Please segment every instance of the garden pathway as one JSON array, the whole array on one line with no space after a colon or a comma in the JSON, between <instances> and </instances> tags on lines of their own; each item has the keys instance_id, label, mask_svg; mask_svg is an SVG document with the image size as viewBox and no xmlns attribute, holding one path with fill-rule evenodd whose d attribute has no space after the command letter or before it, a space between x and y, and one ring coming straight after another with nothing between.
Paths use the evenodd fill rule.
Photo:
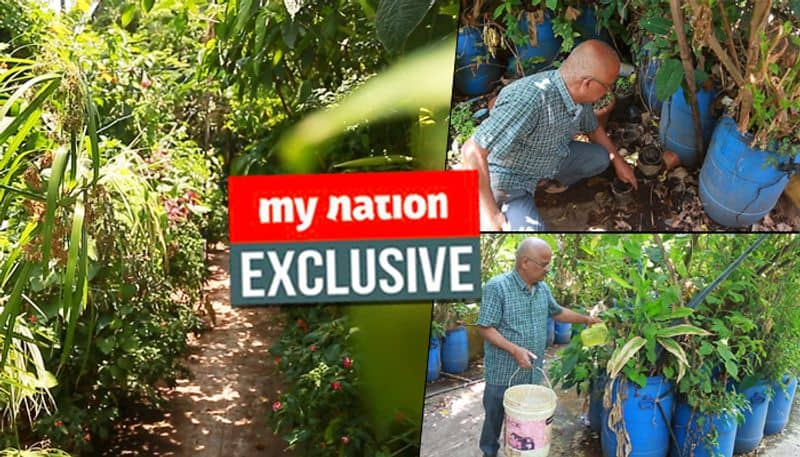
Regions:
<instances>
[{"instance_id":1,"label":"garden pathway","mask_svg":"<svg viewBox=\"0 0 800 457\"><path fill-rule=\"evenodd\" d=\"M122 425L116 438L105 454L111 456L196 456L200 457L257 456L281 456L286 443L273 435L265 422L268 406L280 386L273 376L274 361L267 351L280 334L279 310L275 308L231 308L229 301L229 254L226 246L220 246L210 252L209 270L211 275L204 289L216 313L216 326L196 337L190 335L190 353L185 364L191 373L190 379L179 379L175 389L164 389L168 402L161 412L141 411Z\"/></svg>"}]
</instances>

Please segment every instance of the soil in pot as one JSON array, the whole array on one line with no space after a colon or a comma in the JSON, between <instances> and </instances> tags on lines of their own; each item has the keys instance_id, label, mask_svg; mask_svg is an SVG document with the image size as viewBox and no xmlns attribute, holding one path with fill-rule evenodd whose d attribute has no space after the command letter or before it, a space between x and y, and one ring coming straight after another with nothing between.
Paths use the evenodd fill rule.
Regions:
<instances>
[{"instance_id":1,"label":"soil in pot","mask_svg":"<svg viewBox=\"0 0 800 457\"><path fill-rule=\"evenodd\" d=\"M634 193L633 192L633 187L629 184L622 181L615 177L612 182L611 186L611 190L618 204L623 205L630 204L633 200Z\"/></svg>"},{"instance_id":2,"label":"soil in pot","mask_svg":"<svg viewBox=\"0 0 800 457\"><path fill-rule=\"evenodd\" d=\"M649 177L656 176L661 168L662 162L662 152L656 147L651 145L643 148L638 155L637 166L644 176Z\"/></svg>"},{"instance_id":3,"label":"soil in pot","mask_svg":"<svg viewBox=\"0 0 800 457\"><path fill-rule=\"evenodd\" d=\"M611 113L614 108L615 102L615 95L610 91L599 100L593 104L594 113L598 121L599 125L605 128Z\"/></svg>"}]
</instances>

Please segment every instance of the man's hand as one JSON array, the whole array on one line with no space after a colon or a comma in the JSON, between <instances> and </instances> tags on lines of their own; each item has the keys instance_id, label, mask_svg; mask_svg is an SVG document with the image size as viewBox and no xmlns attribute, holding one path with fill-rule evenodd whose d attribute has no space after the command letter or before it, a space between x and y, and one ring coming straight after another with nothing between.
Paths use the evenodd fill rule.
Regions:
<instances>
[{"instance_id":1,"label":"man's hand","mask_svg":"<svg viewBox=\"0 0 800 457\"><path fill-rule=\"evenodd\" d=\"M500 212L495 213L494 216L486 215L484 211L481 211L481 218L480 229L482 232L487 231L504 231L509 229L509 225L505 216Z\"/></svg>"},{"instance_id":2,"label":"man's hand","mask_svg":"<svg viewBox=\"0 0 800 457\"><path fill-rule=\"evenodd\" d=\"M520 368L524 369L528 369L532 368L531 360L536 360L538 357L533 353L522 347L518 346L512 354L516 360Z\"/></svg>"},{"instance_id":3,"label":"man's hand","mask_svg":"<svg viewBox=\"0 0 800 457\"><path fill-rule=\"evenodd\" d=\"M614 166L617 177L622 181L631 185L634 189L638 189L638 182L635 176L632 168L625 160L619 157L612 162Z\"/></svg>"},{"instance_id":4,"label":"man's hand","mask_svg":"<svg viewBox=\"0 0 800 457\"><path fill-rule=\"evenodd\" d=\"M603 322L602 320L596 317L592 316L586 316L586 324L590 327L595 324L599 324Z\"/></svg>"}]
</instances>

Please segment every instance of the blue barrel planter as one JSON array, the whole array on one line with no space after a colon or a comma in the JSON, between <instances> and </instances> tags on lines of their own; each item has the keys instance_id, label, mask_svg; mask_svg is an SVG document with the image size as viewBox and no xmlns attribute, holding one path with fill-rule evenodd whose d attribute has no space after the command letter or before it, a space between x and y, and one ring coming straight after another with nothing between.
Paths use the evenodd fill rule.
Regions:
<instances>
[{"instance_id":1,"label":"blue barrel planter","mask_svg":"<svg viewBox=\"0 0 800 457\"><path fill-rule=\"evenodd\" d=\"M746 389L742 392L750 403L752 409L743 411L744 416L744 420L740 425L737 432L734 449L734 453L745 453L754 450L759 444L763 438L766 420L769 404L767 396L767 390L770 384L766 381L760 381L757 384Z\"/></svg>"},{"instance_id":2,"label":"blue barrel planter","mask_svg":"<svg viewBox=\"0 0 800 457\"><path fill-rule=\"evenodd\" d=\"M660 59L651 58L647 58L644 65L639 71L639 86L643 100L646 106L645 107L654 112L661 113L663 102L656 95L656 89L655 80L656 74L661 64Z\"/></svg>"},{"instance_id":3,"label":"blue barrel planter","mask_svg":"<svg viewBox=\"0 0 800 457\"><path fill-rule=\"evenodd\" d=\"M762 219L774 206L789 181L789 174L778 169L775 164L779 162L777 155L772 152L747 147L751 138L740 134L733 119L725 116L719 122L714 132L699 178L699 194L705 210L709 217L719 224L730 227L737 227L750 225ZM800 161L799 154L793 161Z\"/></svg>"},{"instance_id":4,"label":"blue barrel planter","mask_svg":"<svg viewBox=\"0 0 800 457\"><path fill-rule=\"evenodd\" d=\"M552 26L551 15L549 12L545 16L543 22L535 25L537 40L537 46L531 45L530 40L526 40L524 44L516 46L517 57L510 57L506 70L508 74L513 75L517 74L517 70L516 65L518 57L520 59L523 73L527 75L532 74L550 65L554 59L558 56L563 40L555 37ZM527 15L523 15L522 19L518 21L517 25L519 30L527 36L529 36L529 26Z\"/></svg>"},{"instance_id":5,"label":"blue barrel planter","mask_svg":"<svg viewBox=\"0 0 800 457\"><path fill-rule=\"evenodd\" d=\"M440 376L441 364L441 350L440 339L437 337L431 337L430 339L428 359L427 363L426 382L431 382L435 380Z\"/></svg>"},{"instance_id":6,"label":"blue barrel planter","mask_svg":"<svg viewBox=\"0 0 800 457\"><path fill-rule=\"evenodd\" d=\"M483 41L481 29L476 27L463 27L458 31L456 58L456 69L454 77L454 86L460 92L466 95L474 96L481 95L490 91L494 83L498 81L503 72L504 68L499 59L492 57Z\"/></svg>"},{"instance_id":7,"label":"blue barrel planter","mask_svg":"<svg viewBox=\"0 0 800 457\"><path fill-rule=\"evenodd\" d=\"M601 424L603 409L603 400L604 390L608 380L607 376L602 375L591 382L589 410L589 421L591 430L596 433L601 433Z\"/></svg>"},{"instance_id":8,"label":"blue barrel planter","mask_svg":"<svg viewBox=\"0 0 800 457\"><path fill-rule=\"evenodd\" d=\"M734 444L738 426L735 416L730 414L710 415L693 412L689 404L684 401L678 401L672 421L672 427L676 442L676 446L672 446L670 456L675 457L729 457L733 455ZM717 432L717 446L707 446L704 438L711 435L713 430Z\"/></svg>"},{"instance_id":9,"label":"blue barrel planter","mask_svg":"<svg viewBox=\"0 0 800 457\"><path fill-rule=\"evenodd\" d=\"M576 45L586 40L593 39L601 40L613 46L613 43L607 30L603 29L598 32L597 27L597 18L595 8L591 6L581 8L581 13L575 22L575 24L580 34L575 40Z\"/></svg>"},{"instance_id":10,"label":"blue barrel planter","mask_svg":"<svg viewBox=\"0 0 800 457\"><path fill-rule=\"evenodd\" d=\"M460 373L466 370L468 365L468 355L469 357L467 332L465 327L461 326L447 331L446 332L442 349L442 371L449 373Z\"/></svg>"},{"instance_id":11,"label":"blue barrel planter","mask_svg":"<svg viewBox=\"0 0 800 457\"><path fill-rule=\"evenodd\" d=\"M773 382L772 387L774 395L769 405L764 432L767 435L781 433L786 426L788 422L794 397L799 380L795 377L784 376L782 383Z\"/></svg>"},{"instance_id":12,"label":"blue barrel planter","mask_svg":"<svg viewBox=\"0 0 800 457\"><path fill-rule=\"evenodd\" d=\"M570 342L572 335L571 329L572 325L571 323L555 322L555 327L554 331L555 335L555 344L567 344Z\"/></svg>"},{"instance_id":13,"label":"blue barrel planter","mask_svg":"<svg viewBox=\"0 0 800 457\"><path fill-rule=\"evenodd\" d=\"M699 159L695 139L695 134L691 107L684 97L684 90L680 88L662 105L659 126L659 137L665 149L674 151L680 157L682 165L688 168L694 168L698 166ZM716 93L715 91L699 90L697 94L698 107L700 114L701 127L704 145L708 145L714 130L714 120L711 109Z\"/></svg>"},{"instance_id":14,"label":"blue barrel planter","mask_svg":"<svg viewBox=\"0 0 800 457\"><path fill-rule=\"evenodd\" d=\"M629 457L666 457L669 452L669 428L671 424L673 409L673 397L672 384L661 376L648 377L645 388L640 388L634 383L629 381L627 388L627 399L622 402L624 422L631 441L631 452ZM617 440L616 436L607 423L609 411L603 408L601 419L601 444L604 457L616 457ZM616 401L617 392L619 388L619 381L615 381L612 393L612 402ZM659 403L663 414L659 409Z\"/></svg>"},{"instance_id":15,"label":"blue barrel planter","mask_svg":"<svg viewBox=\"0 0 800 457\"><path fill-rule=\"evenodd\" d=\"M546 339L546 346L552 346L554 342L555 336L555 322L553 318L548 318L547 322Z\"/></svg>"}]
</instances>

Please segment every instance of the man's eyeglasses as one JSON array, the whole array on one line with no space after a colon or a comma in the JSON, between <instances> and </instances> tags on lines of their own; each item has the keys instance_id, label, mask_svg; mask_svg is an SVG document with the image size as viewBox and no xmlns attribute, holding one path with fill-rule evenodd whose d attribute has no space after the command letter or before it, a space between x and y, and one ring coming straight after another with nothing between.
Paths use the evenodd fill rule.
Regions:
<instances>
[{"instance_id":1,"label":"man's eyeglasses","mask_svg":"<svg viewBox=\"0 0 800 457\"><path fill-rule=\"evenodd\" d=\"M604 87L605 91L604 94L612 91L612 87L592 76L584 76L584 79L589 79L596 82Z\"/></svg>"},{"instance_id":2,"label":"man's eyeglasses","mask_svg":"<svg viewBox=\"0 0 800 457\"><path fill-rule=\"evenodd\" d=\"M549 262L547 263L542 263L536 260L531 257L525 256L525 258L531 261L538 266L543 269L545 269L549 268L550 264Z\"/></svg>"}]
</instances>

